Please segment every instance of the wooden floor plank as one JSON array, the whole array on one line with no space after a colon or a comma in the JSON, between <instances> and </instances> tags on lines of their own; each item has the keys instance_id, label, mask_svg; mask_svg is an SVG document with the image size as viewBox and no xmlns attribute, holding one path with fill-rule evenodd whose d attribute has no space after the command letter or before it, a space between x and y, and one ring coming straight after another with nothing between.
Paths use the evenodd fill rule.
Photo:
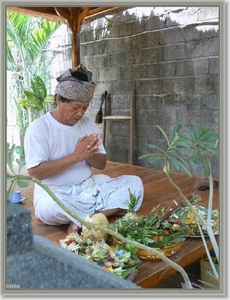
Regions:
<instances>
[{"instance_id":1,"label":"wooden floor plank","mask_svg":"<svg viewBox=\"0 0 230 300\"><path fill-rule=\"evenodd\" d=\"M115 177L126 174L135 175L139 176L142 180L144 185L144 199L141 207L138 212L141 214L147 214L160 203L162 207L175 206L173 200L176 200L180 204L182 199L178 192L169 182L165 174L162 170L114 162L107 162L107 166L103 172L99 170L93 169L93 174L103 173L108 175L111 177ZM31 211L33 234L44 237L57 244L58 244L59 240L65 238L67 234L67 229L68 225L52 226L46 225L35 217L33 205L33 195L34 185L32 181L29 188L23 189L17 188L21 190L22 194L26 199L21 205L27 208ZM134 281L138 285L144 288L152 287L175 273L175 269L169 267L162 261L155 262L142 262L138 269L138 274ZM173 172L171 176L176 183L182 190L186 197L193 194L202 196L200 204L207 207L209 193L208 190L204 191L196 190L200 185L207 184L207 180L201 176L192 176L191 178L186 174L178 172ZM184 244L181 250L171 257L172 260L184 267L200 258L205 252L201 239L189 238ZM218 189L214 189L214 208L218 208ZM110 218L109 221L113 221L117 218ZM26 169L23 174L27 174ZM209 247L212 247L209 242Z\"/></svg>"}]
</instances>

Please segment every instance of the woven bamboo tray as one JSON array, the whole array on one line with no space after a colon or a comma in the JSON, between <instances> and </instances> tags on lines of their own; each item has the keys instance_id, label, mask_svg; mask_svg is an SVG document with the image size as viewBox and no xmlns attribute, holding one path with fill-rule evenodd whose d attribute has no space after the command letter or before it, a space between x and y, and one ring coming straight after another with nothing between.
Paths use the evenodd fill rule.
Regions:
<instances>
[{"instance_id":1,"label":"woven bamboo tray","mask_svg":"<svg viewBox=\"0 0 230 300\"><path fill-rule=\"evenodd\" d=\"M153 248L155 249L163 254L167 257L169 257L173 255L180 250L183 244L183 242L179 243L178 243L167 246L162 249L158 248ZM141 260L150 261L157 261L162 259L158 257L159 256L149 252L142 249L138 249L137 255Z\"/></svg>"},{"instance_id":2,"label":"woven bamboo tray","mask_svg":"<svg viewBox=\"0 0 230 300\"><path fill-rule=\"evenodd\" d=\"M153 248L155 249L163 254L167 257L169 257L173 255L180 250L183 244L183 242L179 242L181 243L177 243L164 247L163 249L157 248ZM158 257L158 255L151 253L153 252L146 251L142 249L138 249L137 253L135 254L143 261L158 261L162 259ZM118 242L114 237L112 237L115 244L117 245L121 245L122 244L119 240Z\"/></svg>"},{"instance_id":3,"label":"woven bamboo tray","mask_svg":"<svg viewBox=\"0 0 230 300\"><path fill-rule=\"evenodd\" d=\"M200 265L201 279L203 282L201 283L209 288L211 287L207 284L204 283L209 283L217 287L218 287L219 283L217 279L214 277L210 275L213 274L212 268L210 263L207 257L205 256L203 256L200 260ZM218 264L216 263L214 263L214 265L218 273Z\"/></svg>"}]
</instances>

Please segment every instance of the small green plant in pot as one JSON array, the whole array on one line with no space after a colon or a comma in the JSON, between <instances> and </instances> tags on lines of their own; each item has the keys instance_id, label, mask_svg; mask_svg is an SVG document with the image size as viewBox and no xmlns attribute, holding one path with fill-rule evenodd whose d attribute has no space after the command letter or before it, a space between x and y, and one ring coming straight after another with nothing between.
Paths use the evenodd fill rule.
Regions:
<instances>
[{"instance_id":1,"label":"small green plant in pot","mask_svg":"<svg viewBox=\"0 0 230 300\"><path fill-rule=\"evenodd\" d=\"M182 125L175 123L171 139L166 134L164 130L159 126L156 127L160 130L166 141L166 147L162 149L155 145L151 144L150 143L149 148L154 149L152 153L140 156L139 159L143 159L147 158L149 162L153 164L161 160L164 166L163 169L170 183L178 192L181 197L184 204L189 207L190 211L192 211L195 217L195 221L199 230L206 252L209 261L212 267L213 274L217 280L219 279L218 272L215 267L211 256L210 255L203 232L202 227L207 228L207 233L210 239L217 261L219 261L219 248L211 224L213 201L213 181L211 163L211 158L218 155L218 135L209 129L201 129L199 125L194 125L193 129L189 129L181 135ZM199 215L192 205L191 198L189 199L185 196L180 188L173 180L170 174L172 166L178 171L184 171L191 177L191 169L184 156L187 155L190 161L191 159L195 165L202 166L204 170L204 174L209 178L209 198L207 212L207 219L205 220Z\"/></svg>"}]
</instances>

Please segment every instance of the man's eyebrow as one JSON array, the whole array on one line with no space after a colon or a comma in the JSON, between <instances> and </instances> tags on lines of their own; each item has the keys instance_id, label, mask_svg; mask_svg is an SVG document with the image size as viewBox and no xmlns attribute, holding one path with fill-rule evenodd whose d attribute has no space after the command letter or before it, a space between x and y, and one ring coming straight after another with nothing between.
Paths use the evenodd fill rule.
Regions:
<instances>
[{"instance_id":1,"label":"man's eyebrow","mask_svg":"<svg viewBox=\"0 0 230 300\"><path fill-rule=\"evenodd\" d=\"M73 102L68 102L71 103L71 105L73 108L78 108L82 106L80 104L78 104L72 105L72 103ZM84 108L86 106L89 107L89 104L85 104L86 105L83 105Z\"/></svg>"}]
</instances>

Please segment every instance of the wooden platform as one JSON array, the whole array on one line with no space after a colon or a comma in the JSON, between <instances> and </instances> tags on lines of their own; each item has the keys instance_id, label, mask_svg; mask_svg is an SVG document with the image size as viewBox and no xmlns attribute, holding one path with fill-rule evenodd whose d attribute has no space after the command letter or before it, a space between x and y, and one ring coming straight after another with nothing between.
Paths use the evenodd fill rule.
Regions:
<instances>
[{"instance_id":1,"label":"wooden platform","mask_svg":"<svg viewBox=\"0 0 230 300\"><path fill-rule=\"evenodd\" d=\"M173 206L172 200L174 199L179 203L181 203L181 199L176 190L170 184L163 171L158 169L148 168L132 165L114 162L109 161L103 173L113 177L126 174L131 174L139 176L142 180L144 184L145 193L143 203L138 212L142 214L150 213L151 209L161 203L163 207ZM32 199L34 186L32 182L30 187L25 189L21 189L22 195L27 199L20 205L22 205L30 210L32 214L32 223L33 233L36 235L45 237L58 245L59 240L65 238L67 234L66 231L68 225L52 226L46 225L35 217L34 212ZM158 261L156 262L142 262L138 269L138 274L133 283L135 283L143 288L151 288L177 272L162 261ZM180 266L185 267L194 262L205 254L205 252L201 238L188 238L183 245L180 251L171 257L172 260L180 265ZM207 180L201 177L194 176L190 179L186 174L174 172L171 177L182 190L187 197L193 193L201 196L201 200L200 204L207 207L209 190L203 191L196 190L201 185L208 184ZM213 208L218 208L218 189L214 189L214 204ZM94 174L103 172L94 169ZM211 245L208 241L209 248L211 249Z\"/></svg>"}]
</instances>

